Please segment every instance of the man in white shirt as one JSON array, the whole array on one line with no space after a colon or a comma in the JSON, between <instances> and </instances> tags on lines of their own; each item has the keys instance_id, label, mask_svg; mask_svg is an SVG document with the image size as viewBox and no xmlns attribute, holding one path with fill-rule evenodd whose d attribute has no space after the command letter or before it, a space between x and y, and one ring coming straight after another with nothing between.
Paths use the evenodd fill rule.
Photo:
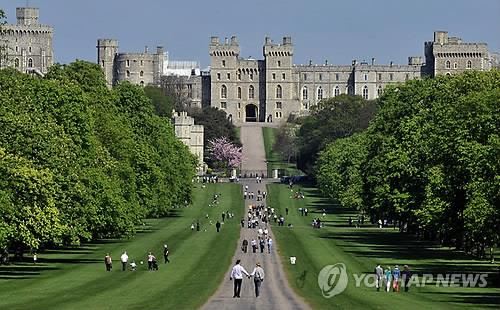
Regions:
<instances>
[{"instance_id":1,"label":"man in white shirt","mask_svg":"<svg viewBox=\"0 0 500 310\"><path fill-rule=\"evenodd\" d=\"M243 277L243 274L247 275L249 278L250 276L246 270L240 265L240 261L239 258L236 262L235 266L233 266L230 277L231 281L234 277L234 293L233 298L240 298L240 294Z\"/></svg>"},{"instance_id":2,"label":"man in white shirt","mask_svg":"<svg viewBox=\"0 0 500 310\"><path fill-rule=\"evenodd\" d=\"M120 258L122 265L122 271L126 271L126 270L128 259L129 258L126 251L124 251Z\"/></svg>"},{"instance_id":3,"label":"man in white shirt","mask_svg":"<svg viewBox=\"0 0 500 310\"><path fill-rule=\"evenodd\" d=\"M271 253L273 242L273 241L270 237L267 241L268 249L268 253Z\"/></svg>"},{"instance_id":4,"label":"man in white shirt","mask_svg":"<svg viewBox=\"0 0 500 310\"><path fill-rule=\"evenodd\" d=\"M251 274L254 278L254 282L255 290L256 297L259 297L260 291L260 287L262 282L263 282L265 275L264 270L261 268L260 263L257 263L256 266Z\"/></svg>"}]
</instances>

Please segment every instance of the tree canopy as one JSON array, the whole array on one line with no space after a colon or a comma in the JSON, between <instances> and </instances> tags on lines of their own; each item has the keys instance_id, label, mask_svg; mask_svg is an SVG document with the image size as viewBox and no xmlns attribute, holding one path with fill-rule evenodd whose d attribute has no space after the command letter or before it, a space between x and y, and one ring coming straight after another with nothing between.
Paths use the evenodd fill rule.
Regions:
<instances>
[{"instance_id":1,"label":"tree canopy","mask_svg":"<svg viewBox=\"0 0 500 310\"><path fill-rule=\"evenodd\" d=\"M183 205L191 199L191 182L197 163L185 145L176 139L169 119L155 115L151 101L146 97L142 88L124 82L112 90L107 88L102 70L97 65L81 61L68 65L54 65L44 79L34 78L10 69L0 70L0 247L35 249L49 245L75 244L97 238L116 237L133 234L136 225L146 216L165 216L172 207Z\"/></svg>"},{"instance_id":2,"label":"tree canopy","mask_svg":"<svg viewBox=\"0 0 500 310\"><path fill-rule=\"evenodd\" d=\"M427 238L439 240L442 244L451 245L482 255L486 246L493 246L499 242L500 222L500 71L495 70L488 72L471 72L451 77L445 76L409 82L386 90L380 101L379 111L367 130L360 135L341 140L329 145L321 154L317 169L319 184L323 191L347 206L360 209L371 215L373 219L391 219L397 221L402 231L415 232Z\"/></svg>"}]
</instances>

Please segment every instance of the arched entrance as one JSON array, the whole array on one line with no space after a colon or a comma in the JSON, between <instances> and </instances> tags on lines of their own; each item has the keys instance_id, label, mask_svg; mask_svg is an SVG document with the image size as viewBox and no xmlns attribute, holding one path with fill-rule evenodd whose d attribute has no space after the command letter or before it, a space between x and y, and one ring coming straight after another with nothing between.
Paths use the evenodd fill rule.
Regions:
<instances>
[{"instance_id":1,"label":"arched entrance","mask_svg":"<svg viewBox=\"0 0 500 310\"><path fill-rule=\"evenodd\" d=\"M258 118L258 109L256 105L252 104L248 104L245 108L245 121L248 122L257 122Z\"/></svg>"}]
</instances>

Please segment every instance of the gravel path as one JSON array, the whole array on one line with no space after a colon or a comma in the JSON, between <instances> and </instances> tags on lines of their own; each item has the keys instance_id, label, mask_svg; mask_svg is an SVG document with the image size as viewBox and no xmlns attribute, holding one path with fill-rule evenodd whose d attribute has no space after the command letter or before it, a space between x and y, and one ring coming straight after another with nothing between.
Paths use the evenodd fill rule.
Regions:
<instances>
[{"instance_id":1,"label":"gravel path","mask_svg":"<svg viewBox=\"0 0 500 310\"><path fill-rule=\"evenodd\" d=\"M259 297L255 298L253 279L244 278L241 291L241 298L233 298L233 281L228 281L232 265L228 269L226 277L214 295L202 308L215 310L226 309L310 309L293 291L288 284L278 253L278 248L275 241L271 253L267 253L267 245L264 253L252 253L250 245L248 253L242 253L241 244L244 239L250 241L258 236L257 230L247 228L245 220L245 228L241 228L239 243L232 261L233 265L237 258L241 260L241 264L250 274L258 261L264 270L266 275L261 287L261 293ZM263 140L260 127L241 127L241 136L245 158L249 158L246 166L256 170L266 170ZM241 184L249 186L248 192L266 191L265 185L268 181L264 179L261 183L257 184L255 179L242 179ZM255 200L247 200L245 202L247 212L250 204L258 204ZM272 231L272 225L268 226L270 237L275 240Z\"/></svg>"}]
</instances>

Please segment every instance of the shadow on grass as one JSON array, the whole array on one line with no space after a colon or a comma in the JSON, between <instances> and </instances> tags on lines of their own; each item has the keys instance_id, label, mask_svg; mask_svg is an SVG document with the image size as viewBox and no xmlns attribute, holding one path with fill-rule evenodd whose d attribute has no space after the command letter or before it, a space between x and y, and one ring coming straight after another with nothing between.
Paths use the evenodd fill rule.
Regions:
<instances>
[{"instance_id":1,"label":"shadow on grass","mask_svg":"<svg viewBox=\"0 0 500 310\"><path fill-rule=\"evenodd\" d=\"M17 279L28 279L36 277L40 275L42 271L51 270L56 270L60 268L52 266L48 266L41 264L34 265L34 264L29 265L21 264L15 264L17 265L0 266L0 279L10 280Z\"/></svg>"},{"instance_id":2,"label":"shadow on grass","mask_svg":"<svg viewBox=\"0 0 500 310\"><path fill-rule=\"evenodd\" d=\"M429 294L433 294L437 295L444 296L444 301L452 303L464 303L476 305L480 305L484 307L490 307L498 310L500 303L500 294L497 292L462 292L458 293L441 291L439 292L429 292Z\"/></svg>"}]
</instances>

